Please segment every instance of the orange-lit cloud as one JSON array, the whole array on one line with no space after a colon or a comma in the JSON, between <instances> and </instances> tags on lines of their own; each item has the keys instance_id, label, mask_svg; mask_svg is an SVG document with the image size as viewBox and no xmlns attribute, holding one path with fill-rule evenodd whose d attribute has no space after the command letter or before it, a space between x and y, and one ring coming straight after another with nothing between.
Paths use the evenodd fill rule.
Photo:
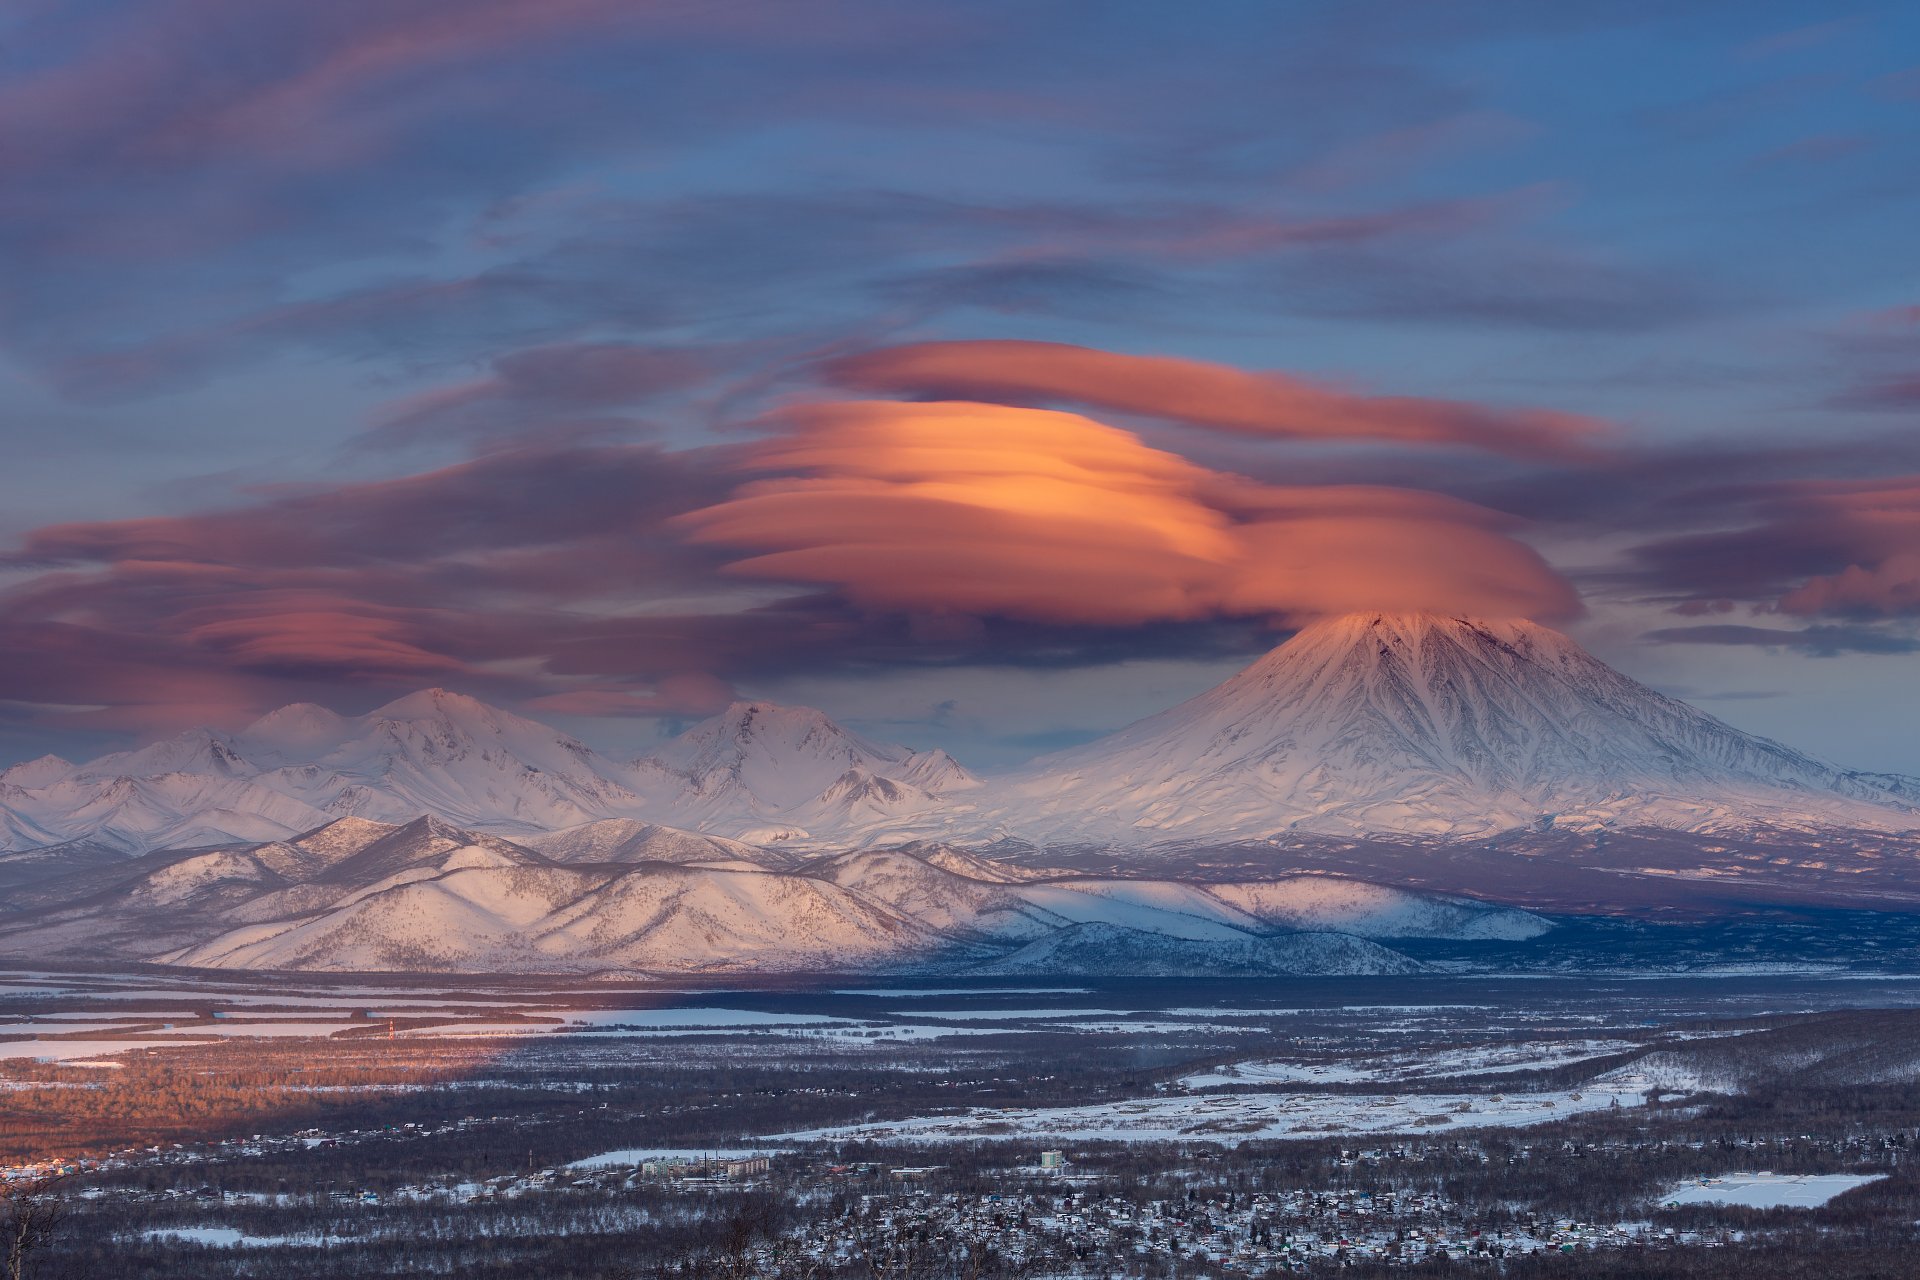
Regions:
<instances>
[{"instance_id":1,"label":"orange-lit cloud","mask_svg":"<svg viewBox=\"0 0 1920 1280\"><path fill-rule=\"evenodd\" d=\"M1904 615L1920 614L1920 477L1895 477L1883 481L1819 483L1805 486L1801 520L1826 520L1825 534L1844 549L1851 562L1838 571L1815 575L1780 599L1780 607L1786 612L1803 615L1825 614Z\"/></svg>"},{"instance_id":2,"label":"orange-lit cloud","mask_svg":"<svg viewBox=\"0 0 1920 1280\"><path fill-rule=\"evenodd\" d=\"M678 518L694 540L747 551L730 569L746 576L835 586L866 608L991 615L1063 623L1128 624L1225 616L1297 618L1364 608L1428 608L1563 618L1580 610L1573 590L1530 549L1507 534L1497 513L1435 495L1382 487L1313 488L1268 485L1214 471L1146 444L1130 433L1072 413L966 402L857 402L807 406L790 414L790 430L753 450L752 465L775 476L747 483L728 500Z\"/></svg>"},{"instance_id":3,"label":"orange-lit cloud","mask_svg":"<svg viewBox=\"0 0 1920 1280\"><path fill-rule=\"evenodd\" d=\"M1904 615L1920 613L1920 549L1893 554L1871 566L1851 565L1837 573L1817 576L1782 598L1780 607L1787 612L1802 615L1837 613Z\"/></svg>"},{"instance_id":4,"label":"orange-lit cloud","mask_svg":"<svg viewBox=\"0 0 1920 1280\"><path fill-rule=\"evenodd\" d=\"M192 644L226 654L235 666L243 668L408 672L452 672L466 669L462 662L423 646L421 629L396 610L320 593L266 590L226 606L190 611L182 618L184 638Z\"/></svg>"},{"instance_id":5,"label":"orange-lit cloud","mask_svg":"<svg viewBox=\"0 0 1920 1280\"><path fill-rule=\"evenodd\" d=\"M1307 602L1282 610L1289 615L1338 613L1378 608L1444 611L1461 610L1492 616L1571 617L1581 610L1575 593L1529 547L1502 532L1515 523L1487 509L1440 495L1378 486L1270 489L1257 516L1241 530L1250 553L1222 603L1224 612L1247 615L1272 612L1276 601Z\"/></svg>"},{"instance_id":6,"label":"orange-lit cloud","mask_svg":"<svg viewBox=\"0 0 1920 1280\"><path fill-rule=\"evenodd\" d=\"M1223 365L1168 357L1125 355L1061 343L1000 340L927 342L877 350L831 362L824 371L831 382L861 390L1013 403L1065 402L1250 435L1305 439L1389 441L1432 446L1464 446L1522 457L1575 458L1596 454L1608 431L1599 420L1551 410L1507 409L1421 397L1364 395L1278 373L1252 373Z\"/></svg>"},{"instance_id":7,"label":"orange-lit cloud","mask_svg":"<svg viewBox=\"0 0 1920 1280\"><path fill-rule=\"evenodd\" d=\"M1645 583L1677 597L1677 611L1691 615L1743 601L1765 611L1808 617L1896 618L1920 616L1920 474L1860 480L1803 479L1731 487L1695 505L1717 504L1728 527L1660 539L1635 549Z\"/></svg>"}]
</instances>

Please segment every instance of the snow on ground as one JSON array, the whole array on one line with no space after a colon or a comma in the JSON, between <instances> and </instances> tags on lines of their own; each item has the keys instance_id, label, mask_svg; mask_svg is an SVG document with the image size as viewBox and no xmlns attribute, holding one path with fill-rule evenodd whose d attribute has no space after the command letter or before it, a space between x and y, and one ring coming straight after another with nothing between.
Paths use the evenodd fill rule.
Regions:
<instances>
[{"instance_id":1,"label":"snow on ground","mask_svg":"<svg viewBox=\"0 0 1920 1280\"><path fill-rule=\"evenodd\" d=\"M29 1058L44 1062L64 1062L74 1059L100 1057L134 1049L181 1048L217 1043L216 1041L196 1040L125 1039L121 1040L43 1040L0 1042L0 1059Z\"/></svg>"},{"instance_id":2,"label":"snow on ground","mask_svg":"<svg viewBox=\"0 0 1920 1280\"><path fill-rule=\"evenodd\" d=\"M1137 1011L1106 1009L1029 1009L917 1010L906 1013L897 1012L890 1015L945 1020L1050 1021L1069 1021L1093 1018L1131 1018L1148 1011Z\"/></svg>"},{"instance_id":3,"label":"snow on ground","mask_svg":"<svg viewBox=\"0 0 1920 1280\"><path fill-rule=\"evenodd\" d=\"M628 1029L644 1032L672 1029L701 1030L735 1030L857 1025L859 1020L824 1015L716 1008L678 1008L607 1010L586 1010L525 1006L517 1010L537 1022L501 1024L456 1021L451 1015L443 1026L403 1030L399 1034L463 1034L499 1026L509 1031L572 1035ZM415 1016L375 1012L374 1019Z\"/></svg>"},{"instance_id":4,"label":"snow on ground","mask_svg":"<svg viewBox=\"0 0 1920 1280\"><path fill-rule=\"evenodd\" d=\"M827 1030L825 1035L875 1043L926 1040L972 1036L988 1036L1010 1034L1006 1029L987 1026L959 1025L864 1024L844 1030Z\"/></svg>"},{"instance_id":5,"label":"snow on ground","mask_svg":"<svg viewBox=\"0 0 1920 1280\"><path fill-rule=\"evenodd\" d=\"M424 1005L389 1004L372 1010L351 1001L335 1001L329 1010L315 999L298 1001L301 1012L257 1012L250 1008L217 1012L208 1021L193 1013L101 1015L35 1013L32 1021L0 1024L0 1036L80 1036L123 1033L125 1039L0 1039L0 1058L35 1058L49 1062L139 1048L181 1048L235 1039L329 1037L348 1031L380 1036L487 1037L508 1035L647 1036L754 1033L784 1035L876 1026L868 1021L817 1014L710 1008L584 1010L546 1007L526 1002L498 1001ZM390 1022L433 1020L432 1025L388 1028ZM934 1028L917 1028L896 1039L938 1031ZM524 1015L521 1021L499 1020L506 1011Z\"/></svg>"},{"instance_id":6,"label":"snow on ground","mask_svg":"<svg viewBox=\"0 0 1920 1280\"><path fill-rule=\"evenodd\" d=\"M1136 1020L1132 1021L1081 1021L1064 1023L1045 1027L1050 1032L1074 1032L1090 1034L1123 1034L1128 1033L1161 1035L1174 1034L1199 1034L1244 1035L1250 1030L1242 1025L1237 1025L1181 1021Z\"/></svg>"},{"instance_id":7,"label":"snow on ground","mask_svg":"<svg viewBox=\"0 0 1920 1280\"><path fill-rule=\"evenodd\" d=\"M357 1027L368 1031L376 1025L363 1020L351 1021L343 1019L336 1021L311 1021L297 1022L281 1021L240 1023L224 1021L195 1025L186 1029L197 1035L202 1034L228 1038L280 1038L329 1037L341 1031Z\"/></svg>"},{"instance_id":8,"label":"snow on ground","mask_svg":"<svg viewBox=\"0 0 1920 1280\"><path fill-rule=\"evenodd\" d=\"M1843 1193L1885 1179L1886 1174L1858 1175L1839 1174L1821 1175L1780 1175L1768 1172L1730 1174L1709 1178L1688 1180L1675 1185L1659 1202L1666 1205L1712 1204L1759 1208L1816 1208L1826 1204Z\"/></svg>"},{"instance_id":9,"label":"snow on ground","mask_svg":"<svg viewBox=\"0 0 1920 1280\"><path fill-rule=\"evenodd\" d=\"M356 1029L368 1034L388 1034L385 1015L377 1020L350 1017L344 1010L337 1019L319 1020L309 1014L299 1019L280 1018L243 1021L222 1018L212 1021L180 1019L167 1023L167 1031L152 1030L152 1039L140 1036L143 1029L153 1030L162 1019L133 1019L93 1025L67 1023L0 1027L0 1035L9 1032L67 1035L119 1031L128 1033L126 1039L115 1042L130 1047L177 1047L218 1042L180 1037L214 1036L222 1040L256 1038L323 1038ZM400 1028L393 1035L454 1034L562 1033L568 1031L557 1016L549 1015L545 1021L507 1023L465 1020L451 1014L444 1023L428 1027ZM80 1042L58 1039L12 1042L0 1041L0 1056L31 1056L20 1052L21 1045L63 1045Z\"/></svg>"},{"instance_id":10,"label":"snow on ground","mask_svg":"<svg viewBox=\"0 0 1920 1280\"><path fill-rule=\"evenodd\" d=\"M1327 1016L1368 1013L1411 1014L1440 1014L1448 1012L1492 1010L1494 1005L1435 1003L1422 1005L1351 1005L1319 1007L1234 1008L1218 1006L1179 1007L1160 1011L1171 1016L1254 1018L1269 1018L1307 1016Z\"/></svg>"},{"instance_id":11,"label":"snow on ground","mask_svg":"<svg viewBox=\"0 0 1920 1280\"><path fill-rule=\"evenodd\" d=\"M341 1242L341 1237L295 1236L251 1236L237 1229L224 1227L168 1227L150 1229L142 1233L144 1239L155 1241L189 1243L215 1247L245 1247L258 1248L291 1246L320 1247Z\"/></svg>"},{"instance_id":12,"label":"snow on ground","mask_svg":"<svg viewBox=\"0 0 1920 1280\"><path fill-rule=\"evenodd\" d=\"M47 1035L96 1034L104 1032L127 1032L154 1027L170 1021L193 1020L193 1015L183 1015L179 1018L147 1017L101 1021L40 1021L5 1024L0 1024L0 1037Z\"/></svg>"},{"instance_id":13,"label":"snow on ground","mask_svg":"<svg viewBox=\"0 0 1920 1280\"><path fill-rule=\"evenodd\" d=\"M1633 1090L1643 1093L1652 1090L1683 1094L1706 1092L1733 1092L1733 1086L1727 1081L1710 1078L1693 1065L1673 1054L1656 1052L1594 1078L1594 1086Z\"/></svg>"},{"instance_id":14,"label":"snow on ground","mask_svg":"<svg viewBox=\"0 0 1920 1280\"><path fill-rule=\"evenodd\" d=\"M427 1036L443 1038L518 1035L562 1035L571 1040L600 1039L659 1039L685 1037L802 1037L827 1040L856 1046L951 1038L1018 1035L1032 1027L1011 1028L972 1022L957 1024L920 1024L834 1020L802 1024L794 1023L730 1026L578 1028L532 1024L456 1023L397 1031L398 1037ZM1045 1028L1050 1032L1156 1035L1202 1032L1232 1034L1240 1028L1187 1023L1134 1022L1073 1022Z\"/></svg>"},{"instance_id":15,"label":"snow on ground","mask_svg":"<svg viewBox=\"0 0 1920 1280\"><path fill-rule=\"evenodd\" d=\"M532 1036L564 1034L568 1029L556 1023L458 1021L450 1021L430 1026L397 1029L391 1033L396 1038L434 1037L439 1038L487 1038L519 1035Z\"/></svg>"},{"instance_id":16,"label":"snow on ground","mask_svg":"<svg viewBox=\"0 0 1920 1280\"><path fill-rule=\"evenodd\" d=\"M527 1016L569 1020L565 1023L491 1023L451 1021L440 1025L398 1030L398 1035L462 1036L515 1034L560 1035L571 1039L749 1035L758 1036L848 1036L922 1034L1002 1033L997 1029L917 1027L811 1014L777 1014L758 1011L701 1009L636 1011L529 1010Z\"/></svg>"},{"instance_id":17,"label":"snow on ground","mask_svg":"<svg viewBox=\"0 0 1920 1280\"><path fill-rule=\"evenodd\" d=\"M1278 1060L1264 1060L1229 1064L1217 1070L1182 1077L1176 1082L1187 1089L1208 1089L1236 1085L1291 1083L1327 1084L1354 1084L1382 1081L1390 1077L1370 1064L1357 1064L1350 1062L1309 1062Z\"/></svg>"},{"instance_id":18,"label":"snow on ground","mask_svg":"<svg viewBox=\"0 0 1920 1280\"><path fill-rule=\"evenodd\" d=\"M501 999L471 999L463 995L436 996L418 991L375 990L343 987L332 995L231 990L217 986L184 985L164 988L112 988L84 989L72 988L50 994L86 1001L178 1001L189 998L215 1007L251 1008L255 1006L284 1009L349 1009L366 1007L371 998L384 998L383 1007L438 1011L449 1007L506 1008L522 1006L527 1000Z\"/></svg>"},{"instance_id":19,"label":"snow on ground","mask_svg":"<svg viewBox=\"0 0 1920 1280\"><path fill-rule=\"evenodd\" d=\"M1351 1058L1337 1062L1274 1059L1230 1064L1218 1070L1184 1077L1178 1082L1191 1090L1264 1083L1364 1083L1464 1077L1552 1069L1642 1048L1638 1041L1590 1039L1484 1045L1461 1049L1410 1051L1385 1055Z\"/></svg>"},{"instance_id":20,"label":"snow on ground","mask_svg":"<svg viewBox=\"0 0 1920 1280\"><path fill-rule=\"evenodd\" d=\"M652 1161L669 1161L729 1160L781 1154L793 1148L787 1147L760 1146L748 1148L669 1149L665 1148L640 1148L616 1150L575 1161L564 1167L578 1169L596 1169L639 1165Z\"/></svg>"},{"instance_id":21,"label":"snow on ground","mask_svg":"<svg viewBox=\"0 0 1920 1280\"><path fill-rule=\"evenodd\" d=\"M1060 1108L975 1108L963 1114L831 1127L771 1135L777 1141L970 1141L1003 1139L1062 1141L1201 1141L1235 1145L1243 1141L1318 1137L1364 1133L1406 1133L1490 1127L1526 1127L1612 1107L1640 1105L1640 1096L1601 1090L1497 1095L1340 1095L1250 1094L1143 1098L1132 1101Z\"/></svg>"},{"instance_id":22,"label":"snow on ground","mask_svg":"<svg viewBox=\"0 0 1920 1280\"><path fill-rule=\"evenodd\" d=\"M200 1014L190 1010L173 1009L157 1011L133 1011L99 1010L88 1012L57 1012L47 1013L36 1011L25 1016L36 1022L67 1022L96 1020L104 1017L119 1025L172 1020L195 1020ZM259 1016L304 1016L300 1015L269 1015Z\"/></svg>"},{"instance_id":23,"label":"snow on ground","mask_svg":"<svg viewBox=\"0 0 1920 1280\"><path fill-rule=\"evenodd\" d=\"M894 989L886 988L836 989L831 994L843 996L858 996L888 999L914 999L959 996L989 997L1007 995L1059 994L1087 994L1091 989L1083 987L1002 987L998 988L936 988Z\"/></svg>"},{"instance_id":24,"label":"snow on ground","mask_svg":"<svg viewBox=\"0 0 1920 1280\"><path fill-rule=\"evenodd\" d=\"M801 1037L849 1042L856 1044L886 1041L936 1039L944 1037L1011 1034L1004 1028L965 1026L922 1026L860 1022L830 1022L816 1025L794 1026L759 1026L728 1028L665 1028L565 1031L570 1039L655 1039L703 1036L746 1036L757 1040L767 1037Z\"/></svg>"},{"instance_id":25,"label":"snow on ground","mask_svg":"<svg viewBox=\"0 0 1920 1280\"><path fill-rule=\"evenodd\" d=\"M1701 1040L1736 1038L1754 1033L1750 1027L1741 1029L1709 1030L1682 1030L1666 1031L1662 1033L1662 1039L1669 1042L1681 1042Z\"/></svg>"},{"instance_id":26,"label":"snow on ground","mask_svg":"<svg viewBox=\"0 0 1920 1280\"><path fill-rule=\"evenodd\" d=\"M668 1027L746 1027L845 1024L850 1020L817 1014L775 1013L761 1011L718 1008L671 1008L638 1010L549 1010L539 1016L559 1017L576 1026L657 1028Z\"/></svg>"},{"instance_id":27,"label":"snow on ground","mask_svg":"<svg viewBox=\"0 0 1920 1280\"><path fill-rule=\"evenodd\" d=\"M984 1036L1008 1036L1040 1031L1050 1034L1132 1034L1136 1035L1243 1034L1246 1028L1223 1025L1157 1021L1075 1021L1056 1024L1028 1024L1017 1027L1004 1027L972 1020L956 1024L931 1024L871 1023L849 1024L849 1031L827 1033L880 1038L907 1039L933 1039L963 1035Z\"/></svg>"}]
</instances>

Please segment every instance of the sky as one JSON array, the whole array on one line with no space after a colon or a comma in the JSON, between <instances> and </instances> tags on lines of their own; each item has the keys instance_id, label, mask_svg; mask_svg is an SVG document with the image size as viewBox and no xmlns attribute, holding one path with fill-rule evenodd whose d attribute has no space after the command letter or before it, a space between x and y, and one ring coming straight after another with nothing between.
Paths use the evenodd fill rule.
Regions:
<instances>
[{"instance_id":1,"label":"sky","mask_svg":"<svg viewBox=\"0 0 1920 1280\"><path fill-rule=\"evenodd\" d=\"M293 700L358 713L426 685L469 692L616 749L639 749L742 696L819 706L857 728L991 768L1082 740L1202 690L1318 616L1371 608L1532 617L1567 630L1616 667L1734 723L1855 768L1920 771L1920 9L1901 3L1249 3L525 0L15 0L0 12L0 759L86 753L203 724L232 728Z\"/></svg>"}]
</instances>

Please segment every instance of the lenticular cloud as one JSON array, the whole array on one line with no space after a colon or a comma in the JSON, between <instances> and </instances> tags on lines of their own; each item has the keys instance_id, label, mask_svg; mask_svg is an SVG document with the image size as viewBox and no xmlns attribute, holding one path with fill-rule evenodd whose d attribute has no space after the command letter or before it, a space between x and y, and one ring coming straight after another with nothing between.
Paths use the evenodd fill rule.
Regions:
<instances>
[{"instance_id":1,"label":"lenticular cloud","mask_svg":"<svg viewBox=\"0 0 1920 1280\"><path fill-rule=\"evenodd\" d=\"M811 405L789 412L785 430L750 450L749 465L760 474L723 501L679 518L689 538L745 552L729 569L743 576L835 586L865 607L988 614L1049 622L1119 624L1226 616L1310 617L1365 608L1442 609L1551 618L1579 612L1574 591L1490 511L1433 494L1376 486L1300 487L1271 485L1212 470L1146 444L1131 433L1074 413L955 401L931 403L859 402Z\"/></svg>"},{"instance_id":2,"label":"lenticular cloud","mask_svg":"<svg viewBox=\"0 0 1920 1280\"><path fill-rule=\"evenodd\" d=\"M1579 415L1543 409L1509 409L1424 397L1368 395L1276 372L1251 372L1219 364L1169 357L1122 354L1060 343L1011 340L977 340L920 343L875 350L833 361L822 372L835 384L863 391L1021 404L1062 403L1171 421L1212 430L1279 439L1370 441L1441 447L1466 447L1523 458L1569 459L1593 456L1609 434L1605 423Z\"/></svg>"}]
</instances>

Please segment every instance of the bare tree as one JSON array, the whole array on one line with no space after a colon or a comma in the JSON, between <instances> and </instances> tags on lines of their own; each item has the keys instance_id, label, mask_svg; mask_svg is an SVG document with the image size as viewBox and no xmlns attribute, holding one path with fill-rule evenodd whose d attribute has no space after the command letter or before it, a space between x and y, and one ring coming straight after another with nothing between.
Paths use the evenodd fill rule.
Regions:
<instances>
[{"instance_id":1,"label":"bare tree","mask_svg":"<svg viewBox=\"0 0 1920 1280\"><path fill-rule=\"evenodd\" d=\"M709 1240L703 1247L687 1249L672 1257L658 1260L649 1268L632 1267L612 1273L610 1280L731 1280L755 1280L763 1276L793 1277L797 1280L808 1280L816 1271L795 1245L782 1236L774 1201L758 1196L736 1204L709 1227Z\"/></svg>"},{"instance_id":2,"label":"bare tree","mask_svg":"<svg viewBox=\"0 0 1920 1280\"><path fill-rule=\"evenodd\" d=\"M859 1256L871 1280L912 1280L931 1271L933 1260L930 1233L925 1225L895 1220L884 1224L876 1222L867 1223L859 1241Z\"/></svg>"},{"instance_id":3,"label":"bare tree","mask_svg":"<svg viewBox=\"0 0 1920 1280\"><path fill-rule=\"evenodd\" d=\"M700 1260L698 1274L705 1280L751 1280L759 1271L761 1246L773 1235L773 1216L770 1205L764 1202L751 1202L737 1207L720 1221L717 1237Z\"/></svg>"},{"instance_id":4,"label":"bare tree","mask_svg":"<svg viewBox=\"0 0 1920 1280\"><path fill-rule=\"evenodd\" d=\"M61 1189L66 1180L62 1174L0 1183L0 1260L4 1265L4 1280L24 1280L31 1256L49 1244L57 1232L67 1208Z\"/></svg>"},{"instance_id":5,"label":"bare tree","mask_svg":"<svg viewBox=\"0 0 1920 1280\"><path fill-rule=\"evenodd\" d=\"M1037 1269L1041 1257L1031 1250L1012 1256L997 1249L990 1241L936 1230L928 1223L896 1220L890 1224L870 1223L859 1240L860 1260L871 1280L1023 1280Z\"/></svg>"}]
</instances>

